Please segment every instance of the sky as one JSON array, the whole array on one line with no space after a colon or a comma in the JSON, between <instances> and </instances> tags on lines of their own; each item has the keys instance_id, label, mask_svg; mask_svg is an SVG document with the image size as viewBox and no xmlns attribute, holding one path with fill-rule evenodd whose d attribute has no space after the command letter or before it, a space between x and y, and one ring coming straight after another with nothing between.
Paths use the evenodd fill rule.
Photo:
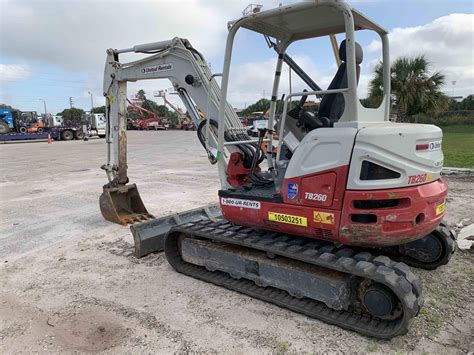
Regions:
<instances>
[{"instance_id":1,"label":"sky","mask_svg":"<svg viewBox=\"0 0 474 355\"><path fill-rule=\"evenodd\" d=\"M177 36L189 39L193 46L205 56L213 72L221 72L227 31L227 22L239 18L250 0L138 0L0 0L0 103L8 104L25 111L34 110L43 113L45 103L48 112L55 114L69 107L69 97L73 98L74 107L90 110L92 96L95 106L104 105L102 88L106 48L127 48L137 44L166 40ZM424 54L431 64L431 72L440 71L446 76L446 83L442 90L448 95L465 96L474 93L474 0L348 0L351 5L389 31L391 61L400 56L415 56ZM247 30L239 30L234 47L228 98L234 107L243 108L263 97L270 98L276 60L274 51L268 48L263 37ZM325 37L293 43L287 51L303 69L324 89L329 84L337 69L331 49L329 39ZM359 85L359 97L365 97L373 69L381 57L381 45L375 32L361 31L356 34L356 39L362 46L364 54ZM153 91L172 87L167 80L130 83L128 87L129 97L143 87L148 97L162 104L161 98L153 98ZM299 1L289 0L262 0L263 10ZM289 91L288 69L284 67L279 96ZM292 91L305 89L304 84L293 76ZM121 57L121 61L132 61L138 58L129 54ZM181 107L185 107L174 94L169 99Z\"/></svg>"}]
</instances>

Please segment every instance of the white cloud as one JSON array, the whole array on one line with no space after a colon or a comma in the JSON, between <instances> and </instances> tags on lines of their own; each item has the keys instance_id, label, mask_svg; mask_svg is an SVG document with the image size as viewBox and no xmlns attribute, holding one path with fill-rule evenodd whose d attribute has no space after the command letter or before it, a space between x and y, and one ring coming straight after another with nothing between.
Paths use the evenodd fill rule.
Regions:
<instances>
[{"instance_id":1,"label":"white cloud","mask_svg":"<svg viewBox=\"0 0 474 355\"><path fill-rule=\"evenodd\" d=\"M382 48L382 45L380 40L372 40L370 44L366 47L366 51L369 53L380 52Z\"/></svg>"},{"instance_id":2,"label":"white cloud","mask_svg":"<svg viewBox=\"0 0 474 355\"><path fill-rule=\"evenodd\" d=\"M5 81L12 81L23 80L29 78L31 74L30 70L28 65L16 64L0 64L0 80Z\"/></svg>"},{"instance_id":3,"label":"white cloud","mask_svg":"<svg viewBox=\"0 0 474 355\"><path fill-rule=\"evenodd\" d=\"M432 63L432 70L442 72L446 78L446 90L450 92L450 81L456 81L456 95L468 95L474 93L474 14L452 14L438 18L426 25L393 29L389 35L391 60L401 56L415 56L423 54ZM381 45L380 41L372 41L365 49L370 53L376 52L380 53Z\"/></svg>"},{"instance_id":4,"label":"white cloud","mask_svg":"<svg viewBox=\"0 0 474 355\"><path fill-rule=\"evenodd\" d=\"M145 0L137 2L104 0L100 1L92 0L72 1L50 0L46 1L22 0L10 1L0 0L2 13L0 23L0 51L8 54L8 59L16 63L26 63L30 65L9 64L0 66L2 79L17 80L42 73L31 73L30 68L36 68L37 64L50 68L64 70L72 76L76 73L85 73L83 102L87 104L87 89L94 91L94 102L103 103L101 88L106 47L125 48L141 43L153 42L178 36L186 38L210 60L223 56L228 20L239 17L249 0L219 2L206 0L187 0L178 2L169 0ZM406 28L395 28L390 35L391 57L424 54L433 64L432 69L443 71L447 81L456 80L456 93L465 95L474 92L473 38L474 14L453 14L441 17L426 25ZM229 99L234 106L242 107L255 101L263 95L270 97L276 61L272 58L232 66ZM326 88L335 73L335 68L323 69L316 67L313 57L295 54L295 59L322 88ZM381 46L379 41L372 41L365 49L366 54L359 85L361 98L365 96L373 67L377 62ZM133 93L143 87L151 99L154 90L170 88L170 84L165 81L144 81L129 84L129 95ZM285 64L279 93L289 93L288 69ZM307 87L293 75L293 93ZM278 6L279 0L264 0L264 9ZM179 102L176 96L169 96L173 102ZM5 84L1 93L7 95Z\"/></svg>"},{"instance_id":5,"label":"white cloud","mask_svg":"<svg viewBox=\"0 0 474 355\"><path fill-rule=\"evenodd\" d=\"M248 4L248 0L229 1L223 2L204 0L144 0L140 1L118 0L87 0L75 1L53 0L0 0L0 50L2 57L7 54L9 60L28 63L33 67L44 66L47 78L51 71L64 71L72 77L76 74L87 75L83 86L84 90L93 90L97 102L104 102L101 91L106 48L127 48L137 44L153 42L170 39L176 36L186 38L210 60L223 54L227 32L227 21L241 17L241 12ZM151 97L153 90L171 87L167 82L140 82ZM278 0L262 0L266 9L278 6ZM4 85L1 98L9 98L7 87ZM133 93L137 90L136 85L131 84L129 93ZM137 59L124 54L120 60ZM39 68L33 75L44 75ZM170 96L171 100L175 101L175 96ZM84 96L82 102L88 102Z\"/></svg>"},{"instance_id":6,"label":"white cloud","mask_svg":"<svg viewBox=\"0 0 474 355\"><path fill-rule=\"evenodd\" d=\"M91 70L102 70L106 48L127 48L136 44L153 42L170 39L176 36L188 38L193 45L209 57L223 52L227 30L227 21L240 16L241 11L247 4L246 0L227 2L223 4L212 1L200 0L186 0L178 2L169 0L115 1L100 1L92 0L70 1L54 0L44 1L22 0L10 1L0 0L2 11L0 36L1 50L10 57L28 59L49 64L55 64L72 71ZM267 0L268 7L274 7L277 0Z\"/></svg>"}]
</instances>

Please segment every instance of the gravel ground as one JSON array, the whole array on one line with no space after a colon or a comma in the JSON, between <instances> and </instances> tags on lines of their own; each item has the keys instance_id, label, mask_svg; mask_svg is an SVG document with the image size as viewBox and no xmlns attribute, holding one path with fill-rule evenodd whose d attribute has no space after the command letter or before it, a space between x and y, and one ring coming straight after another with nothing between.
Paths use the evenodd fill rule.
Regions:
<instances>
[{"instance_id":1,"label":"gravel ground","mask_svg":"<svg viewBox=\"0 0 474 355\"><path fill-rule=\"evenodd\" d=\"M153 254L139 260L132 257L133 243L129 228L112 224L103 220L98 209L98 198L106 175L98 168L104 161L104 140L91 140L87 142L69 142L14 144L0 145L0 190L2 203L0 207L0 352L105 352L112 353L227 352L238 353L275 352L366 352L465 353L474 350L473 337L474 276L473 253L457 252L449 265L432 272L416 270L424 281L425 308L414 321L408 334L388 341L381 341L361 336L254 299L173 272L162 254ZM131 132L129 136L130 180L138 184L142 197L150 212L159 216L216 202L217 172L215 167L210 168L194 132ZM474 222L474 179L449 176L450 192L447 203L447 220L453 227L463 219L465 224Z\"/></svg>"}]
</instances>

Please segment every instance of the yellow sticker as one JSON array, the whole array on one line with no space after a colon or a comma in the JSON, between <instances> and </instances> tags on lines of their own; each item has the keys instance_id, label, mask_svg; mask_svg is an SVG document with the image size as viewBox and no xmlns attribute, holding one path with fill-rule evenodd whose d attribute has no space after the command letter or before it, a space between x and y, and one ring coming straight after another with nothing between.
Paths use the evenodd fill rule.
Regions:
<instances>
[{"instance_id":1,"label":"yellow sticker","mask_svg":"<svg viewBox=\"0 0 474 355\"><path fill-rule=\"evenodd\" d=\"M316 222L326 224L334 224L335 222L335 218L333 213L330 213L318 211L313 211L313 216L314 222Z\"/></svg>"},{"instance_id":2,"label":"yellow sticker","mask_svg":"<svg viewBox=\"0 0 474 355\"><path fill-rule=\"evenodd\" d=\"M435 212L436 210L436 216L437 216L444 212L445 210L445 203L443 200L443 203L442 203L437 206L436 207Z\"/></svg>"},{"instance_id":3,"label":"yellow sticker","mask_svg":"<svg viewBox=\"0 0 474 355\"><path fill-rule=\"evenodd\" d=\"M295 225L307 227L308 226L307 219L306 217L296 216L284 214L273 212L268 212L268 219L271 221Z\"/></svg>"}]
</instances>

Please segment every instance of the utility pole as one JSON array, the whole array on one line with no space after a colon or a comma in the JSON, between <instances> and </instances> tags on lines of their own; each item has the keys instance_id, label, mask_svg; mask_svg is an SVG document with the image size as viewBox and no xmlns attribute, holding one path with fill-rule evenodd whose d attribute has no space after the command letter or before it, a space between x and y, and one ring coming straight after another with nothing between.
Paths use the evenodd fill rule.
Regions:
<instances>
[{"instance_id":1,"label":"utility pole","mask_svg":"<svg viewBox=\"0 0 474 355\"><path fill-rule=\"evenodd\" d=\"M454 90L456 83L456 82L454 79L452 82L451 80L452 88L452 96L454 100Z\"/></svg>"},{"instance_id":2,"label":"utility pole","mask_svg":"<svg viewBox=\"0 0 474 355\"><path fill-rule=\"evenodd\" d=\"M92 92L88 91L89 95L90 95L91 103L91 115L94 107L93 100L93 96Z\"/></svg>"},{"instance_id":3,"label":"utility pole","mask_svg":"<svg viewBox=\"0 0 474 355\"><path fill-rule=\"evenodd\" d=\"M73 97L69 97L70 108L72 109L74 104L74 98Z\"/></svg>"},{"instance_id":4,"label":"utility pole","mask_svg":"<svg viewBox=\"0 0 474 355\"><path fill-rule=\"evenodd\" d=\"M45 99L40 99L38 100L43 101L44 105L44 110L46 116L47 114L47 110L46 103Z\"/></svg>"}]
</instances>

